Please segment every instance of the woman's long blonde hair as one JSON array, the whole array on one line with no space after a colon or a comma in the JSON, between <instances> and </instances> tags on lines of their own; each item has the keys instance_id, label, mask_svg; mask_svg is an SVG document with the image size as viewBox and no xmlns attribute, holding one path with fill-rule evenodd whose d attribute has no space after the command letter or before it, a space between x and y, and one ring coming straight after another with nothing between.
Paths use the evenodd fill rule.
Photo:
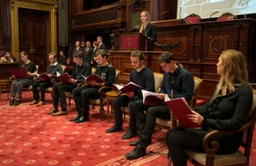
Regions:
<instances>
[{"instance_id":1,"label":"woman's long blonde hair","mask_svg":"<svg viewBox=\"0 0 256 166\"><path fill-rule=\"evenodd\" d=\"M145 13L146 17L147 15L148 21L149 23L151 21L150 16L148 11L145 10L141 12L140 17L142 13ZM138 32L142 33L143 29L143 22L140 27L140 31Z\"/></svg>"},{"instance_id":2,"label":"woman's long blonde hair","mask_svg":"<svg viewBox=\"0 0 256 166\"><path fill-rule=\"evenodd\" d=\"M248 77L248 73L247 71L245 58L242 53L236 50L227 50L223 52L222 53L220 57L222 61L222 71L221 71L219 83L217 85L216 90L211 100L212 102L219 94L221 90L221 95L226 95L227 92L232 93L230 92L234 92L235 88L235 86L239 86L243 84L249 84Z\"/></svg>"}]
</instances>

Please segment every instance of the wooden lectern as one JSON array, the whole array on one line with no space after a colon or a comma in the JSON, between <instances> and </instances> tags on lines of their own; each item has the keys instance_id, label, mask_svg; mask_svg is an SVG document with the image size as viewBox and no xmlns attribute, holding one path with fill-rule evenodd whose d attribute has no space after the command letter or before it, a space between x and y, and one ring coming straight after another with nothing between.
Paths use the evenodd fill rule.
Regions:
<instances>
[{"instance_id":1,"label":"wooden lectern","mask_svg":"<svg viewBox=\"0 0 256 166\"><path fill-rule=\"evenodd\" d=\"M142 34L138 32L134 32L130 33L125 33L121 34L121 49L124 50L135 50L137 49L143 51L152 51L153 49L153 44L152 40Z\"/></svg>"}]
</instances>

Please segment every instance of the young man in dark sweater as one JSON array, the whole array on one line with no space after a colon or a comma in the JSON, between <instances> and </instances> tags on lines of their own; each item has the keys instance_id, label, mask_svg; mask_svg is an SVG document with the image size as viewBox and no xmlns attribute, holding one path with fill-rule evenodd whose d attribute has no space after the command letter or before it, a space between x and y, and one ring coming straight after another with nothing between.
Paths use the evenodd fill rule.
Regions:
<instances>
[{"instance_id":1,"label":"young man in dark sweater","mask_svg":"<svg viewBox=\"0 0 256 166\"><path fill-rule=\"evenodd\" d=\"M45 80L39 77L38 80L39 81L34 82L32 86L33 96L33 101L29 104L32 105L36 104L36 106L41 106L45 104L45 89L52 86L51 81L52 78L56 78L56 71L60 73L60 74L62 73L62 69L61 65L57 63L57 58L56 53L52 52L53 53L49 53L48 58L49 62L50 60L50 64L47 68L46 73L47 75L50 79ZM39 100L39 94L38 87L39 87L41 95L40 103Z\"/></svg>"},{"instance_id":2,"label":"young man in dark sweater","mask_svg":"<svg viewBox=\"0 0 256 166\"><path fill-rule=\"evenodd\" d=\"M167 51L165 51L159 56L158 61L164 72L163 81L160 91L157 96L159 98L164 101L165 96L167 95L171 98L176 98L185 97L186 101L190 101L192 97L193 93L194 85L194 81L193 77L190 72L185 69L181 67L181 65L175 62L173 54ZM167 105L163 104L163 105L151 107L147 110L146 116L143 110L146 110L142 107L134 105L135 113L137 119L139 123L144 123L145 125L144 129L140 134L138 139L130 143L131 146L137 146L130 152L125 154L126 159L136 159L146 155L146 150L147 146L151 143L151 138L154 131L155 126L156 122L156 118L168 119L170 118L169 109Z\"/></svg>"},{"instance_id":3,"label":"young man in dark sweater","mask_svg":"<svg viewBox=\"0 0 256 166\"><path fill-rule=\"evenodd\" d=\"M108 133L110 133L123 130L122 129L122 112L121 107L123 107L128 106L129 110L129 127L127 131L122 137L122 139L128 139L137 135L136 118L133 105L136 103L142 107L144 105L142 101L142 94L141 90L139 90L135 92L130 92L126 93L126 96L121 96L113 100L114 115L115 119L115 125L105 131ZM130 76L130 81L141 86L144 90L150 91L154 92L155 87L154 80L154 76L152 70L147 67L143 64L143 62L144 56L142 52L138 50L134 50L131 54L130 57L131 63L134 69L131 71ZM138 123L138 133L140 133L144 127L144 124Z\"/></svg>"},{"instance_id":4,"label":"young man in dark sweater","mask_svg":"<svg viewBox=\"0 0 256 166\"><path fill-rule=\"evenodd\" d=\"M78 51L73 55L73 59L75 63L76 64L71 76L72 77L68 80L69 84L55 84L53 88L53 108L46 114L56 116L64 115L67 115L68 113L66 109L66 97L65 92L71 92L79 83L84 81L84 78L81 76L90 76L92 71L91 66L85 62L83 62L83 55L82 51ZM60 102L61 110L58 110L58 102Z\"/></svg>"},{"instance_id":5,"label":"young man in dark sweater","mask_svg":"<svg viewBox=\"0 0 256 166\"><path fill-rule=\"evenodd\" d=\"M106 51L102 49L101 49L96 52L96 54L95 58L98 65L98 66L95 73L103 79L105 81L102 83L97 83L97 82L93 80L88 82L85 78L84 82L89 85L88 86L80 87L76 87L72 92L76 106L76 107L78 114L74 117L69 120L76 123L79 123L84 122L89 120L89 111L90 99L95 99L99 98L98 91L102 86L111 86L115 81L116 73L115 69L112 65L108 63L107 58L108 55Z\"/></svg>"}]
</instances>

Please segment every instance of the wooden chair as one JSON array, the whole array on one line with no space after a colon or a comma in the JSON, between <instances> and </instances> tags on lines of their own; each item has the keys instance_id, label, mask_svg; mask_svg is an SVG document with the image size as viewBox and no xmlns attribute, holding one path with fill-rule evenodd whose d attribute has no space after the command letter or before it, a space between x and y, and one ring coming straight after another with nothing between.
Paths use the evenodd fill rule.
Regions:
<instances>
[{"instance_id":1,"label":"wooden chair","mask_svg":"<svg viewBox=\"0 0 256 166\"><path fill-rule=\"evenodd\" d=\"M189 157L189 161L196 165L197 166L249 166L249 163L251 147L254 129L256 118L256 90L253 90L253 102L248 116L248 120L246 124L245 124L236 131L226 131L214 130L210 132L206 135L205 136L203 140L203 146L206 153L201 153L189 150L186 150L186 154L187 153ZM241 148L236 152L232 154L221 155L217 155L216 152L219 150L220 146L218 142L214 140L212 140L212 138L218 135L223 134L238 133L236 132L243 132L243 138L241 144Z\"/></svg>"},{"instance_id":2,"label":"wooden chair","mask_svg":"<svg viewBox=\"0 0 256 166\"><path fill-rule=\"evenodd\" d=\"M107 100L105 94L107 92L113 90L113 86L103 86L98 90L99 98L97 99L92 99L91 98L90 103L94 109L94 106L97 106L95 105L99 106L100 111L101 121L103 120L103 116L105 111L104 112L104 108L103 106L107 104ZM116 81L120 73L120 70L116 69Z\"/></svg>"},{"instance_id":3,"label":"wooden chair","mask_svg":"<svg viewBox=\"0 0 256 166\"><path fill-rule=\"evenodd\" d=\"M185 23L189 24L193 23L197 23L201 21L201 17L198 15L194 13L191 14L184 18Z\"/></svg>"},{"instance_id":4,"label":"wooden chair","mask_svg":"<svg viewBox=\"0 0 256 166\"><path fill-rule=\"evenodd\" d=\"M32 91L32 85L28 86L30 87L24 88L23 87L23 91ZM35 65L36 67L36 71L38 74L38 71L39 65ZM38 76L34 76L33 79L33 81L35 81L37 77Z\"/></svg>"},{"instance_id":5,"label":"wooden chair","mask_svg":"<svg viewBox=\"0 0 256 166\"><path fill-rule=\"evenodd\" d=\"M73 69L72 62L72 58L71 57L67 57L66 62L67 66L66 69L68 74L71 74Z\"/></svg>"},{"instance_id":6,"label":"wooden chair","mask_svg":"<svg viewBox=\"0 0 256 166\"><path fill-rule=\"evenodd\" d=\"M160 89L162 84L163 78L163 74L161 73L155 72L153 73L154 75L155 88L155 92L158 92ZM129 115L129 111L128 107L122 107L123 115L124 116L123 118L125 121L125 115Z\"/></svg>"},{"instance_id":7,"label":"wooden chair","mask_svg":"<svg viewBox=\"0 0 256 166\"><path fill-rule=\"evenodd\" d=\"M225 13L224 13L216 19L218 20L216 21L221 21L232 20L236 19L236 16L231 13L227 12Z\"/></svg>"},{"instance_id":8,"label":"wooden chair","mask_svg":"<svg viewBox=\"0 0 256 166\"><path fill-rule=\"evenodd\" d=\"M45 89L45 92L50 93L51 93L51 97L53 98L53 86L54 86L56 82L55 83L55 79L52 79L51 82L52 86ZM61 64L62 69L62 73L66 72L66 67L68 66L62 65Z\"/></svg>"},{"instance_id":9,"label":"wooden chair","mask_svg":"<svg viewBox=\"0 0 256 166\"><path fill-rule=\"evenodd\" d=\"M198 90L203 80L199 78L194 76L194 86L193 95L191 99L188 103L191 109L192 108L196 105L196 102L198 94ZM170 116L170 120L160 119L162 118L156 118L156 124L161 127L170 128L177 126L177 122L178 123L175 117L171 114Z\"/></svg>"}]
</instances>

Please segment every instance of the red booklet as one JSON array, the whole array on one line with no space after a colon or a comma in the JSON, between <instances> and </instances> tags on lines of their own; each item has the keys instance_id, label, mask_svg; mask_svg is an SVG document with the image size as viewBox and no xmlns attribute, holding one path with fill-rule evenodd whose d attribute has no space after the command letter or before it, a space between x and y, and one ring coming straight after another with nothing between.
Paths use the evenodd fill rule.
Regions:
<instances>
[{"instance_id":1,"label":"red booklet","mask_svg":"<svg viewBox=\"0 0 256 166\"><path fill-rule=\"evenodd\" d=\"M130 82L124 86L116 84L112 84L119 90L117 91L121 91L123 93L131 92L135 92L140 89L142 88L142 87L132 82Z\"/></svg>"},{"instance_id":2,"label":"red booklet","mask_svg":"<svg viewBox=\"0 0 256 166\"><path fill-rule=\"evenodd\" d=\"M187 114L192 114L192 112L184 97L181 98L169 99L170 98L166 95L165 101L167 106L170 108L170 115L172 112L174 116L178 119L181 126L185 128L200 128L201 126L199 124L195 123L188 119Z\"/></svg>"},{"instance_id":3,"label":"red booklet","mask_svg":"<svg viewBox=\"0 0 256 166\"><path fill-rule=\"evenodd\" d=\"M61 81L62 84L71 84L71 83L67 81L71 78L70 77L67 73L65 73L60 75L57 74L57 78Z\"/></svg>"},{"instance_id":4,"label":"red booklet","mask_svg":"<svg viewBox=\"0 0 256 166\"><path fill-rule=\"evenodd\" d=\"M98 83L102 83L105 82L100 76L95 73L96 74L94 74L90 76L86 77L82 75L83 77L87 79L87 81L94 81Z\"/></svg>"},{"instance_id":5,"label":"red booklet","mask_svg":"<svg viewBox=\"0 0 256 166\"><path fill-rule=\"evenodd\" d=\"M157 106L164 105L164 101L157 97L157 93L152 92L144 90L142 90L143 102L145 105L153 106Z\"/></svg>"},{"instance_id":6,"label":"red booklet","mask_svg":"<svg viewBox=\"0 0 256 166\"><path fill-rule=\"evenodd\" d=\"M40 78L44 80L50 80L51 78L46 74L48 73L44 73L42 74L41 74L36 75Z\"/></svg>"},{"instance_id":7,"label":"red booklet","mask_svg":"<svg viewBox=\"0 0 256 166\"><path fill-rule=\"evenodd\" d=\"M28 77L27 72L28 72L26 67L24 66L20 68L15 70L11 70L11 72L16 78L23 79Z\"/></svg>"}]
</instances>

